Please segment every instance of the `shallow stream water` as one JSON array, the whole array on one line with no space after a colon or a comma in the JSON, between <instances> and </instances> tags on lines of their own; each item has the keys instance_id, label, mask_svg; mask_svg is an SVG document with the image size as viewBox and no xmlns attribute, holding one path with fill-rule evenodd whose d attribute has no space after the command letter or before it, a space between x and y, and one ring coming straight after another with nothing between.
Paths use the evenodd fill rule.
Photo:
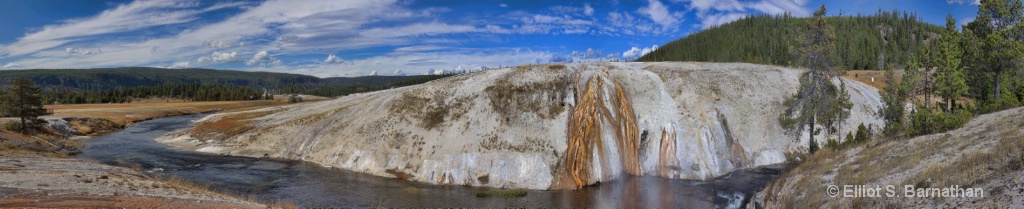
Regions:
<instances>
[{"instance_id":1,"label":"shallow stream water","mask_svg":"<svg viewBox=\"0 0 1024 209\"><path fill-rule=\"evenodd\" d=\"M173 131L193 127L193 121L206 115L189 115L157 119L138 123L131 127L88 141L79 158L98 161L107 164L130 167L137 166L153 174L167 178L174 177L205 185L214 190L254 197L267 202L287 202L302 207L430 207L462 207L595 208L735 208L744 204L751 194L763 188L768 181L782 173L786 169L781 164L737 171L710 181L677 180L654 177L630 177L587 187L574 191L550 191L528 190L525 197L498 197L478 198L475 193L491 189L462 186L438 186L370 175L325 167L312 163L290 160L228 156L181 150L153 141L158 137Z\"/></svg>"}]
</instances>

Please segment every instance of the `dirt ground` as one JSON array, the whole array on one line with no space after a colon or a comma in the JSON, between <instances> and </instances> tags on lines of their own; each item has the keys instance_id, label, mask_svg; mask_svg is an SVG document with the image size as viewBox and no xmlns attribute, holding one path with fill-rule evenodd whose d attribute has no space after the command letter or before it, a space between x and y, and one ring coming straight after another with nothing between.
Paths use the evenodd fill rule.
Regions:
<instances>
[{"instance_id":1,"label":"dirt ground","mask_svg":"<svg viewBox=\"0 0 1024 209\"><path fill-rule=\"evenodd\" d=\"M73 159L52 157L22 152L1 152L0 157L0 208L15 207L42 207L46 208L63 207L173 208L264 208L264 205L236 197L216 193L200 187L179 181L170 181L154 178L142 171Z\"/></svg>"}]
</instances>

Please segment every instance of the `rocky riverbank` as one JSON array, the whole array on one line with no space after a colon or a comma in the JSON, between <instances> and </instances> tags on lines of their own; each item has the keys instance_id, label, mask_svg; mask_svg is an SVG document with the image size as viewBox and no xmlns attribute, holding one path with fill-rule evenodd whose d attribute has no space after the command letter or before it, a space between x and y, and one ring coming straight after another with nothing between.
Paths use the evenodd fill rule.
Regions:
<instances>
[{"instance_id":1,"label":"rocky riverbank","mask_svg":"<svg viewBox=\"0 0 1024 209\"><path fill-rule=\"evenodd\" d=\"M907 138L887 138L875 139L860 146L839 150L823 149L795 168L776 179L763 190L756 194L747 208L924 208L1012 208L1024 205L1024 108L1017 108L978 116L960 128L944 133ZM881 192L869 193L868 189L881 188ZM970 190L974 193L968 196L963 190ZM949 188L954 188L951 193L942 191ZM829 187L834 187L834 193L829 193ZM907 196L908 186L913 188ZM938 191L932 194L929 190Z\"/></svg>"},{"instance_id":2,"label":"rocky riverbank","mask_svg":"<svg viewBox=\"0 0 1024 209\"><path fill-rule=\"evenodd\" d=\"M0 156L0 207L116 207L139 208L263 208L267 206L235 197L211 192L201 187L178 180L157 179L142 171L73 159L49 157L31 153L20 153L2 152Z\"/></svg>"}]
</instances>

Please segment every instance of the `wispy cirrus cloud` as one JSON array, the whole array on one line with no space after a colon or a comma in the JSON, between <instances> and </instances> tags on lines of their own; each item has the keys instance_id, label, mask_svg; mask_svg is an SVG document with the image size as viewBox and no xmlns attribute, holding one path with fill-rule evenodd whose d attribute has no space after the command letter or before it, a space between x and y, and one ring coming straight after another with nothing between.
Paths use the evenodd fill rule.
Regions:
<instances>
[{"instance_id":1,"label":"wispy cirrus cloud","mask_svg":"<svg viewBox=\"0 0 1024 209\"><path fill-rule=\"evenodd\" d=\"M811 12L805 7L807 0L766 0L743 2L736 0L672 0L676 3L687 4L687 8L695 12L700 23L694 25L702 29L705 29L734 21L758 12L768 14L776 14L789 13L795 16L807 16Z\"/></svg>"},{"instance_id":2,"label":"wispy cirrus cloud","mask_svg":"<svg viewBox=\"0 0 1024 209\"><path fill-rule=\"evenodd\" d=\"M203 9L196 8L196 2L150 1L136 1L103 12L93 17L66 20L59 24L45 26L41 30L27 34L16 42L0 47L0 55L9 56L15 56L33 53L43 50L54 48L74 41L75 38L96 35L131 31L156 26L184 23L196 20L196 14L227 7L232 5L221 4Z\"/></svg>"},{"instance_id":3,"label":"wispy cirrus cloud","mask_svg":"<svg viewBox=\"0 0 1024 209\"><path fill-rule=\"evenodd\" d=\"M946 0L947 4L962 4L960 5L967 4L976 5L980 5L980 0Z\"/></svg>"},{"instance_id":4,"label":"wispy cirrus cloud","mask_svg":"<svg viewBox=\"0 0 1024 209\"><path fill-rule=\"evenodd\" d=\"M8 63L0 67L0 69L8 70L15 69L19 69L23 68L23 66L19 64L15 63Z\"/></svg>"},{"instance_id":5,"label":"wispy cirrus cloud","mask_svg":"<svg viewBox=\"0 0 1024 209\"><path fill-rule=\"evenodd\" d=\"M486 6L489 11L479 11L456 4L426 5L410 1L386 0L315 0L293 1L282 0L226 2L216 3L200 1L173 2L141 0L111 7L90 16L65 20L39 27L10 43L0 44L0 61L30 68L79 68L125 66L199 67L277 71L314 74L319 76L342 75L364 75L371 70L401 71L412 75L429 68L446 69L535 63L561 59L590 60L618 58L625 52L641 54L653 47L641 47L679 37L691 13L696 13L705 25L715 25L735 20L739 15L755 11L788 11L804 3L790 0L762 0L757 2L713 1L698 0L683 2L656 0L629 2L558 2L536 8L513 3Z\"/></svg>"}]
</instances>

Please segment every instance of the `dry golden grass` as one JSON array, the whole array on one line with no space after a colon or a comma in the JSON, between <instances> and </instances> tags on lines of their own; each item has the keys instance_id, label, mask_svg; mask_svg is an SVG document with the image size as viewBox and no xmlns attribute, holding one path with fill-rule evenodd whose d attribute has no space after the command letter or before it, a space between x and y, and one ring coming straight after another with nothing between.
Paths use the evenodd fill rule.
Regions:
<instances>
[{"instance_id":1,"label":"dry golden grass","mask_svg":"<svg viewBox=\"0 0 1024 209\"><path fill-rule=\"evenodd\" d=\"M849 70L844 77L850 79L855 80L868 85L874 87L878 89L882 89L886 86L885 82L887 80L884 75L885 71L881 70ZM905 70L896 70L895 76L898 82L903 75ZM874 78L874 81L871 79Z\"/></svg>"},{"instance_id":2,"label":"dry golden grass","mask_svg":"<svg viewBox=\"0 0 1024 209\"><path fill-rule=\"evenodd\" d=\"M156 102L134 103L98 104L47 105L45 108L54 112L53 116L62 117L101 118L109 120L121 125L125 125L140 121L156 118L170 116L191 114L216 111L244 111L259 108L283 105L288 103L281 101L259 100L253 101L222 101L200 102L168 102L160 103Z\"/></svg>"},{"instance_id":3,"label":"dry golden grass","mask_svg":"<svg viewBox=\"0 0 1024 209\"><path fill-rule=\"evenodd\" d=\"M278 111L250 111L248 112L241 112L229 115L212 122L201 123L191 130L192 134L204 140L221 140L227 137L238 135L251 130L255 128L248 121L253 119L271 114Z\"/></svg>"}]
</instances>

